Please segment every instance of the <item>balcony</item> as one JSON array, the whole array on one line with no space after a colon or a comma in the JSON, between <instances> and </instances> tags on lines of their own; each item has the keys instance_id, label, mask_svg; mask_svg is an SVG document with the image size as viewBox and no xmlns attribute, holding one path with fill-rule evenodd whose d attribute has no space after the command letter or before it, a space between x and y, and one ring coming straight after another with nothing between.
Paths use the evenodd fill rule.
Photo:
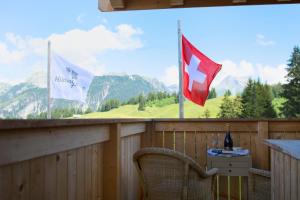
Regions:
<instances>
[{"instance_id":1,"label":"balcony","mask_svg":"<svg viewBox=\"0 0 300 200\"><path fill-rule=\"evenodd\" d=\"M174 119L124 119L102 120L0 120L0 200L21 199L53 199L57 200L64 199L72 200L77 199L112 199L140 199L141 193L137 173L132 161L132 155L141 148L150 146L170 148L184 153L195 159L204 169L207 163L206 150L212 147L222 147L227 124L229 123L235 147L239 146L249 149L251 153L253 167L270 170L270 149L264 143L264 139L300 139L300 120L225 120L213 119L209 120L189 119L182 120ZM239 192L242 191L242 199L246 198L247 190L243 181L240 189L239 182L239 177L231 177L229 191L228 190L228 182L226 177L219 177L219 199L227 199L229 194L232 199L239 199Z\"/></svg>"}]
</instances>

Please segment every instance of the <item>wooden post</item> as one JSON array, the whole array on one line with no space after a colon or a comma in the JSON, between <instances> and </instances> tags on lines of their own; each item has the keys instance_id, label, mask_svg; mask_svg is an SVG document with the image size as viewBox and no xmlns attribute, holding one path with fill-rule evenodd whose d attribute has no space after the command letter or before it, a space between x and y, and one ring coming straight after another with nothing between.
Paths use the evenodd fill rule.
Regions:
<instances>
[{"instance_id":1,"label":"wooden post","mask_svg":"<svg viewBox=\"0 0 300 200\"><path fill-rule=\"evenodd\" d=\"M268 170L270 169L270 155L268 146L264 144L264 140L269 138L268 125L268 121L259 121L258 124L258 133L256 143L256 153L257 161L258 166L254 166L261 169Z\"/></svg>"},{"instance_id":2,"label":"wooden post","mask_svg":"<svg viewBox=\"0 0 300 200\"><path fill-rule=\"evenodd\" d=\"M110 140L104 143L103 148L103 199L118 200L120 200L120 182L121 172L120 174L121 162L120 150L121 142L120 144L121 136L121 123L117 123L115 124L110 125Z\"/></svg>"}]
</instances>

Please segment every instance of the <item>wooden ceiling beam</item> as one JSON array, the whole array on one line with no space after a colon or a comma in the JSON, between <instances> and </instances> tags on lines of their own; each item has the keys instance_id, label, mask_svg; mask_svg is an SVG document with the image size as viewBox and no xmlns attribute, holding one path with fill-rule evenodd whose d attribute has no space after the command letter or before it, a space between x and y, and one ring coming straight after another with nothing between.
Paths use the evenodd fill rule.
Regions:
<instances>
[{"instance_id":1,"label":"wooden ceiling beam","mask_svg":"<svg viewBox=\"0 0 300 200\"><path fill-rule=\"evenodd\" d=\"M170 5L173 6L183 6L184 4L184 0L170 0Z\"/></svg>"},{"instance_id":2,"label":"wooden ceiling beam","mask_svg":"<svg viewBox=\"0 0 300 200\"><path fill-rule=\"evenodd\" d=\"M109 0L111 5L113 9L124 9L125 8L124 1L125 0Z\"/></svg>"},{"instance_id":3,"label":"wooden ceiling beam","mask_svg":"<svg viewBox=\"0 0 300 200\"><path fill-rule=\"evenodd\" d=\"M99 4L99 9L102 11L107 11L130 10L142 10L155 9L178 8L201 7L227 6L253 5L257 5L280 4L299 4L300 0L168 0L112 0L98 0Z\"/></svg>"}]
</instances>

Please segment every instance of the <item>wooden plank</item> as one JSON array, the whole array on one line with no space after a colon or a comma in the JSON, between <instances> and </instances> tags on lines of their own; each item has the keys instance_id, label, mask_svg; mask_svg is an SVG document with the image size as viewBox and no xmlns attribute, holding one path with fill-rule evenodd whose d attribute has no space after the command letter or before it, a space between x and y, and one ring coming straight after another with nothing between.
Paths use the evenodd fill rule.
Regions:
<instances>
[{"instance_id":1,"label":"wooden plank","mask_svg":"<svg viewBox=\"0 0 300 200\"><path fill-rule=\"evenodd\" d=\"M264 144L264 140L267 139L268 139L269 135L268 134L268 122L264 121L260 122L258 122L258 133L256 143L257 144L256 147L258 154L256 155L258 163L257 163L259 168L262 169L269 170L270 167L269 166L270 161L269 156L269 151L268 146Z\"/></svg>"},{"instance_id":2,"label":"wooden plank","mask_svg":"<svg viewBox=\"0 0 300 200\"><path fill-rule=\"evenodd\" d=\"M72 150L67 152L67 163L68 161L67 168L67 180L68 200L74 200L76 199L76 195L77 173L77 154L76 156L77 150Z\"/></svg>"},{"instance_id":3,"label":"wooden plank","mask_svg":"<svg viewBox=\"0 0 300 200\"><path fill-rule=\"evenodd\" d=\"M165 134L165 148L172 149L174 149L174 132L169 132L165 131L164 136ZM175 132L175 136L176 138L176 134Z\"/></svg>"},{"instance_id":4,"label":"wooden plank","mask_svg":"<svg viewBox=\"0 0 300 200\"><path fill-rule=\"evenodd\" d=\"M207 134L199 132L197 132L196 135L195 146L195 150L196 160L204 169L207 164Z\"/></svg>"},{"instance_id":5,"label":"wooden plank","mask_svg":"<svg viewBox=\"0 0 300 200\"><path fill-rule=\"evenodd\" d=\"M132 123L128 124L122 124L121 127L121 137L124 137L137 134L144 133L146 130L146 124L144 123Z\"/></svg>"},{"instance_id":6,"label":"wooden plank","mask_svg":"<svg viewBox=\"0 0 300 200\"><path fill-rule=\"evenodd\" d=\"M164 131L162 130L169 131L191 131L210 132L225 132L227 131L226 124L228 124L228 122L156 122L155 130L158 131ZM256 122L231 122L230 125L230 130L233 132L247 132L251 131L252 132L256 132L258 127Z\"/></svg>"},{"instance_id":7,"label":"wooden plank","mask_svg":"<svg viewBox=\"0 0 300 200\"><path fill-rule=\"evenodd\" d=\"M196 159L195 155L195 151L196 145L195 147L196 137L196 133L194 132L186 132L186 155L190 156L192 159L196 160L195 157Z\"/></svg>"},{"instance_id":8,"label":"wooden plank","mask_svg":"<svg viewBox=\"0 0 300 200\"><path fill-rule=\"evenodd\" d=\"M124 5L124 1L122 0L110 0L110 3L113 9L121 9L125 7Z\"/></svg>"},{"instance_id":9,"label":"wooden plank","mask_svg":"<svg viewBox=\"0 0 300 200\"><path fill-rule=\"evenodd\" d=\"M92 199L92 146L90 145L91 146L87 146L83 149L85 149L85 170L85 186L84 184L85 190L85 199Z\"/></svg>"},{"instance_id":10,"label":"wooden plank","mask_svg":"<svg viewBox=\"0 0 300 200\"><path fill-rule=\"evenodd\" d=\"M97 200L99 199L103 199L103 144L101 143L97 145L98 152L97 163L98 161L97 173L98 177L97 180L98 184L97 193Z\"/></svg>"},{"instance_id":11,"label":"wooden plank","mask_svg":"<svg viewBox=\"0 0 300 200\"><path fill-rule=\"evenodd\" d=\"M252 164L254 168L258 168L257 163L258 163L256 157L257 157L256 154L257 154L256 149L256 134L257 136L256 132L255 134L252 133L250 137L251 143L250 151L252 158Z\"/></svg>"},{"instance_id":12,"label":"wooden plank","mask_svg":"<svg viewBox=\"0 0 300 200\"><path fill-rule=\"evenodd\" d=\"M56 200L57 190L56 192L57 187L56 186L57 182L56 177L57 179L56 170L56 155L49 155L51 156L47 156L44 158L45 166L45 172L44 170L45 176L45 186L44 191L45 189L44 199L47 200Z\"/></svg>"},{"instance_id":13,"label":"wooden plank","mask_svg":"<svg viewBox=\"0 0 300 200\"><path fill-rule=\"evenodd\" d=\"M279 166L280 158L280 154L279 152L274 150L275 159L275 163L276 163L278 164L274 165L275 174L274 179L274 186L275 190L274 194L275 200L280 199L280 173L281 175L280 170L280 164Z\"/></svg>"},{"instance_id":14,"label":"wooden plank","mask_svg":"<svg viewBox=\"0 0 300 200\"><path fill-rule=\"evenodd\" d=\"M10 166L4 166L0 168L0 199L3 200L11 200L12 196L12 190L13 192L12 185L12 167Z\"/></svg>"},{"instance_id":15,"label":"wooden plank","mask_svg":"<svg viewBox=\"0 0 300 200\"><path fill-rule=\"evenodd\" d=\"M44 158L38 158L30 161L30 200L39 200L44 199L45 177L44 177L45 175Z\"/></svg>"},{"instance_id":16,"label":"wooden plank","mask_svg":"<svg viewBox=\"0 0 300 200\"><path fill-rule=\"evenodd\" d=\"M275 200L275 178L276 174L275 173L276 169L275 164L276 163L275 159L276 159L275 157L275 153L273 149L271 149L271 200Z\"/></svg>"},{"instance_id":17,"label":"wooden plank","mask_svg":"<svg viewBox=\"0 0 300 200\"><path fill-rule=\"evenodd\" d=\"M13 130L8 133L0 134L0 166L6 164L12 163L14 162L28 160L37 157L53 154L72 149L105 141L109 139L109 130L108 126L91 126L83 127L77 126L79 127L67 127L48 129L35 129Z\"/></svg>"},{"instance_id":18,"label":"wooden plank","mask_svg":"<svg viewBox=\"0 0 300 200\"><path fill-rule=\"evenodd\" d=\"M170 5L173 6L180 6L184 4L184 1L182 0L170 0Z\"/></svg>"},{"instance_id":19,"label":"wooden plank","mask_svg":"<svg viewBox=\"0 0 300 200\"><path fill-rule=\"evenodd\" d=\"M280 152L278 152L279 156L279 164L278 162L279 166L279 197L280 197L279 199L283 200L285 195L284 192L285 192L284 187L284 154Z\"/></svg>"},{"instance_id":20,"label":"wooden plank","mask_svg":"<svg viewBox=\"0 0 300 200\"><path fill-rule=\"evenodd\" d=\"M184 132L182 131L180 132L176 132L175 139L175 147L176 151L183 153L184 153L185 149L184 148Z\"/></svg>"},{"instance_id":21,"label":"wooden plank","mask_svg":"<svg viewBox=\"0 0 300 200\"><path fill-rule=\"evenodd\" d=\"M141 139L141 143L142 147L151 147L152 145L152 134L154 131L154 123L152 122L147 122L146 125L146 132L141 134L142 135Z\"/></svg>"},{"instance_id":22,"label":"wooden plank","mask_svg":"<svg viewBox=\"0 0 300 200\"><path fill-rule=\"evenodd\" d=\"M127 137L121 139L121 164L120 162L121 168L121 172L120 185L121 195L123 199L127 199L127 195L128 191L127 187L129 183L128 179L127 170L127 164L128 158L127 160L128 146L128 140L131 138Z\"/></svg>"},{"instance_id":23,"label":"wooden plank","mask_svg":"<svg viewBox=\"0 0 300 200\"><path fill-rule=\"evenodd\" d=\"M269 131L272 132L296 132L300 130L300 121L296 121L292 122L290 121L286 121L282 122L279 121L275 122L268 122L270 123L269 126Z\"/></svg>"},{"instance_id":24,"label":"wooden plank","mask_svg":"<svg viewBox=\"0 0 300 200\"><path fill-rule=\"evenodd\" d=\"M84 147L82 148L77 149L76 156L77 160L76 161L76 171L77 169L76 178L76 199L79 200L84 200L85 198L85 149Z\"/></svg>"},{"instance_id":25,"label":"wooden plank","mask_svg":"<svg viewBox=\"0 0 300 200\"><path fill-rule=\"evenodd\" d=\"M217 133L218 140L217 143L217 148L224 148L224 142L225 136L225 132L223 133ZM236 144L236 139L234 142L234 146L238 146L240 145Z\"/></svg>"},{"instance_id":26,"label":"wooden plank","mask_svg":"<svg viewBox=\"0 0 300 200\"><path fill-rule=\"evenodd\" d=\"M164 132L156 132L153 134L154 138L153 136L154 141L153 146L156 147L163 147L164 145Z\"/></svg>"},{"instance_id":27,"label":"wooden plank","mask_svg":"<svg viewBox=\"0 0 300 200\"><path fill-rule=\"evenodd\" d=\"M243 148L248 149L250 150L251 148L251 138L250 134L240 134L240 144L239 146Z\"/></svg>"},{"instance_id":28,"label":"wooden plank","mask_svg":"<svg viewBox=\"0 0 300 200\"><path fill-rule=\"evenodd\" d=\"M92 168L91 166L92 174L92 200L97 200L98 196L97 197L98 182L98 170L97 168L101 166L98 166L98 157L99 155L98 150L98 146L99 145L95 144L93 145L92 146Z\"/></svg>"},{"instance_id":29,"label":"wooden plank","mask_svg":"<svg viewBox=\"0 0 300 200\"><path fill-rule=\"evenodd\" d=\"M12 184L12 199L15 200L29 200L30 190L29 185L30 177L30 170L29 161L25 161L23 162L14 164L12 167L12 173L13 177ZM2 199L1 196L0 194L0 199Z\"/></svg>"},{"instance_id":30,"label":"wooden plank","mask_svg":"<svg viewBox=\"0 0 300 200\"><path fill-rule=\"evenodd\" d=\"M281 132L269 132L269 138L272 139L282 139L283 137L283 133Z\"/></svg>"},{"instance_id":31,"label":"wooden plank","mask_svg":"<svg viewBox=\"0 0 300 200\"><path fill-rule=\"evenodd\" d=\"M298 178L297 184L298 182L297 188L298 196L297 194L299 200L300 194L300 162L298 159L297 163L298 167L297 174L297 180Z\"/></svg>"},{"instance_id":32,"label":"wooden plank","mask_svg":"<svg viewBox=\"0 0 300 200\"><path fill-rule=\"evenodd\" d=\"M68 170L68 163L67 152L63 152L56 155L57 169L57 200L66 200L67 198L67 190L68 184L67 186Z\"/></svg>"},{"instance_id":33,"label":"wooden plank","mask_svg":"<svg viewBox=\"0 0 300 200\"><path fill-rule=\"evenodd\" d=\"M297 194L297 189L298 181L297 183L298 173L299 173L297 167L297 160L293 158L291 158L291 168L290 172L291 176L291 200L296 200L298 199Z\"/></svg>"},{"instance_id":34,"label":"wooden plank","mask_svg":"<svg viewBox=\"0 0 300 200\"><path fill-rule=\"evenodd\" d=\"M103 193L104 191L103 197L104 199L119 200L120 198L120 164L121 160L120 151L121 143L120 145L121 135L120 136L121 125L119 124L113 124L110 128L110 140L106 142L103 143L103 171L106 173L103 173L103 183L105 183L103 186Z\"/></svg>"},{"instance_id":35,"label":"wooden plank","mask_svg":"<svg viewBox=\"0 0 300 200\"><path fill-rule=\"evenodd\" d=\"M286 200L290 200L291 198L291 157L288 155L284 155L284 172L283 170L284 176L284 199Z\"/></svg>"}]
</instances>

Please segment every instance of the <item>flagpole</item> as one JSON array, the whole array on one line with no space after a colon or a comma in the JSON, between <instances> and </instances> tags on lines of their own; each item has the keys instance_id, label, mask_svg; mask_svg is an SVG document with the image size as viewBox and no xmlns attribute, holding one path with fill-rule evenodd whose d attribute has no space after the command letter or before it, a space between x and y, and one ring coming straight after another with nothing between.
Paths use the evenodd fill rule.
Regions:
<instances>
[{"instance_id":1,"label":"flagpole","mask_svg":"<svg viewBox=\"0 0 300 200\"><path fill-rule=\"evenodd\" d=\"M179 71L179 104L179 118L182 119L184 118L184 100L182 88L183 88L182 85L182 39L181 26L181 22L182 21L178 20L178 53Z\"/></svg>"},{"instance_id":2,"label":"flagpole","mask_svg":"<svg viewBox=\"0 0 300 200\"><path fill-rule=\"evenodd\" d=\"M47 109L47 119L51 119L51 99L50 95L51 89L50 85L51 65L51 41L48 41L48 55L47 72L47 88L48 92Z\"/></svg>"}]
</instances>

